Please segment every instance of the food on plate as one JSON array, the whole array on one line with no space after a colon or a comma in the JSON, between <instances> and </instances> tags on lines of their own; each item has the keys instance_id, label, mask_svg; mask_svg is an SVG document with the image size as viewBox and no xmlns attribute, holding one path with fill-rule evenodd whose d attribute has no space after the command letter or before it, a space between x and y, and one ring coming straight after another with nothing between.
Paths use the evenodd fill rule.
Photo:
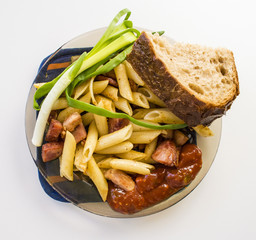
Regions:
<instances>
[{"instance_id":1,"label":"food on plate","mask_svg":"<svg viewBox=\"0 0 256 240\"><path fill-rule=\"evenodd\" d=\"M209 47L204 47L194 44L184 44L180 43L170 44L164 37L147 32L142 32L140 36L136 41L133 46L132 52L126 58L152 92L161 99L174 114L186 122L189 126L208 125L214 120L222 116L230 107L239 92L238 76L232 51L222 48L213 49Z\"/></svg>"},{"instance_id":2,"label":"food on plate","mask_svg":"<svg viewBox=\"0 0 256 240\"><path fill-rule=\"evenodd\" d=\"M173 47L166 44L158 34L144 33L132 28L131 23L128 19L130 12L125 8L114 19L100 40L91 51L70 59L70 65L56 78L45 84L35 83L37 90L34 97L34 106L39 112L32 141L35 146L42 146L42 162L47 162L59 159L60 165L60 176L65 178L69 181L74 181L74 171L79 171L86 175L93 181L103 201L107 201L114 210L126 214L132 214L158 203L169 197L192 182L202 167L202 152L196 144L195 132L205 137L213 135L211 129L205 125L210 123L221 112L213 110L214 97L200 96L190 92L187 87L182 87L182 83L189 78L190 72L183 71L195 64L201 69L205 69L200 64L205 65L198 60L191 59L192 52L186 53L187 47L178 47L173 50L180 57L173 58L179 77L174 74L174 70L167 66ZM227 109L238 93L238 80L234 78L235 85L232 96L227 93L226 105L217 108ZM221 61L220 71L225 73L227 78L232 74L229 70L222 70L221 66L226 67L226 60L224 56ZM198 73L199 83L206 81L210 82L210 75ZM175 107L173 112L169 103L174 102L176 98L176 105L183 105L181 111L184 115L180 114ZM198 57L206 59L205 54L210 50L196 46L200 49ZM228 87L228 82L218 88L222 95ZM180 70L180 62L186 63L185 69ZM126 14L125 20L117 25L119 19ZM175 89L173 86L173 81L177 81ZM200 106L195 110L191 106ZM223 50L227 55L231 52ZM236 73L235 66L231 69ZM221 100L217 93L215 97ZM183 100L183 95L189 96ZM229 79L231 86L233 82ZM200 118L196 117L199 113Z\"/></svg>"}]
</instances>

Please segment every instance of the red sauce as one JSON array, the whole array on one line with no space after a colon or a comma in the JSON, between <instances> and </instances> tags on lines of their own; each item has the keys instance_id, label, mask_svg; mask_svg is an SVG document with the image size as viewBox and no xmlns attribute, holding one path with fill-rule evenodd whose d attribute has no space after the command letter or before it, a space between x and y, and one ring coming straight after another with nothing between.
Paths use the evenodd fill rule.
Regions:
<instances>
[{"instance_id":1,"label":"red sauce","mask_svg":"<svg viewBox=\"0 0 256 240\"><path fill-rule=\"evenodd\" d=\"M135 178L136 186L133 191L126 191L117 186L110 182L109 183L109 192L107 200L110 206L116 211L120 212L124 214L131 214L142 210L146 208L156 204L166 199L190 183L195 178L197 174L200 170L202 166L202 157L201 151L196 145L192 144L185 144L182 148L180 154L179 162L177 167L168 167L163 165L159 165L148 175L137 175Z\"/></svg>"}]
</instances>

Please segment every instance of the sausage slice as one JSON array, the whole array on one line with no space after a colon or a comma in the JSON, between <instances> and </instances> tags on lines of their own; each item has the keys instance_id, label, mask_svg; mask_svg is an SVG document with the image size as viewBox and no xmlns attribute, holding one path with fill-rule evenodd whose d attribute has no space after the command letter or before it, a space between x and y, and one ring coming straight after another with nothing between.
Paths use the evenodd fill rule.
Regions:
<instances>
[{"instance_id":1,"label":"sausage slice","mask_svg":"<svg viewBox=\"0 0 256 240\"><path fill-rule=\"evenodd\" d=\"M55 119L51 119L51 120L48 131L47 132L45 139L48 142L52 142L57 141L59 136L62 131L63 127L62 128L62 123Z\"/></svg>"},{"instance_id":2,"label":"sausage slice","mask_svg":"<svg viewBox=\"0 0 256 240\"><path fill-rule=\"evenodd\" d=\"M70 132L74 131L75 128L81 123L82 123L82 119L80 114L77 112L76 112L72 114L63 122L63 125L64 129L70 131Z\"/></svg>"},{"instance_id":3,"label":"sausage slice","mask_svg":"<svg viewBox=\"0 0 256 240\"><path fill-rule=\"evenodd\" d=\"M42 149L42 158L43 162L47 162L55 159L62 155L63 147L64 146L63 142L50 142L48 143L43 144Z\"/></svg>"},{"instance_id":4,"label":"sausage slice","mask_svg":"<svg viewBox=\"0 0 256 240\"><path fill-rule=\"evenodd\" d=\"M126 191L132 191L135 187L135 183L130 176L123 172L123 171L115 169L110 169L106 171L104 175L106 178L106 179L110 180L121 188L125 190Z\"/></svg>"},{"instance_id":5,"label":"sausage slice","mask_svg":"<svg viewBox=\"0 0 256 240\"><path fill-rule=\"evenodd\" d=\"M178 158L179 156L177 148L174 142L170 140L165 140L167 141L163 141L156 149L152 155L152 159L158 162L167 166L174 166L178 162Z\"/></svg>"}]
</instances>

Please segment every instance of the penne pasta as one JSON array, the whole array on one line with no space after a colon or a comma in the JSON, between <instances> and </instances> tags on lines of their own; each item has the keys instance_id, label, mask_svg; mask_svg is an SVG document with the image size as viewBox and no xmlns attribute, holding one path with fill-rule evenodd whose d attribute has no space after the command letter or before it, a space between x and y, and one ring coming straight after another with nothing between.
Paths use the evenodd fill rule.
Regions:
<instances>
[{"instance_id":1,"label":"penne pasta","mask_svg":"<svg viewBox=\"0 0 256 240\"><path fill-rule=\"evenodd\" d=\"M94 118L97 129L100 137L101 136L108 134L108 122L106 117L95 114L94 113ZM103 102L101 101L100 101L97 106L103 108L104 108L103 106Z\"/></svg>"},{"instance_id":2,"label":"penne pasta","mask_svg":"<svg viewBox=\"0 0 256 240\"><path fill-rule=\"evenodd\" d=\"M128 78L126 72L126 70L124 64L121 63L116 67L114 69L118 84L119 88L120 95L126 99L130 101L133 101L133 97L131 89Z\"/></svg>"},{"instance_id":3,"label":"penne pasta","mask_svg":"<svg viewBox=\"0 0 256 240\"><path fill-rule=\"evenodd\" d=\"M103 201L106 201L107 196L108 192L108 185L107 181L104 176L102 172L99 168L96 162L92 156L88 162L86 173L94 183L99 192L101 197Z\"/></svg>"},{"instance_id":4,"label":"penne pasta","mask_svg":"<svg viewBox=\"0 0 256 240\"><path fill-rule=\"evenodd\" d=\"M144 153L132 150L131 151L124 153L116 154L116 156L118 156L120 158L126 159L139 161L143 160L146 156L146 154Z\"/></svg>"},{"instance_id":5,"label":"penne pasta","mask_svg":"<svg viewBox=\"0 0 256 240\"><path fill-rule=\"evenodd\" d=\"M201 125L197 125L199 126L193 127L193 128L200 136L205 137L213 136L214 135L212 131L209 127Z\"/></svg>"},{"instance_id":6,"label":"penne pasta","mask_svg":"<svg viewBox=\"0 0 256 240\"><path fill-rule=\"evenodd\" d=\"M129 152L133 147L133 144L132 143L128 141L125 141L115 145L108 148L102 149L104 150L95 151L96 153L101 154L116 154Z\"/></svg>"},{"instance_id":7,"label":"penne pasta","mask_svg":"<svg viewBox=\"0 0 256 240\"><path fill-rule=\"evenodd\" d=\"M88 126L94 119L94 114L89 112L81 116L82 117L82 121L84 126Z\"/></svg>"},{"instance_id":8,"label":"penne pasta","mask_svg":"<svg viewBox=\"0 0 256 240\"><path fill-rule=\"evenodd\" d=\"M129 125L121 129L111 133L103 136L99 138L97 143L95 151L99 151L103 149L107 148L120 143L129 139L132 133L132 126L130 123Z\"/></svg>"},{"instance_id":9,"label":"penne pasta","mask_svg":"<svg viewBox=\"0 0 256 240\"><path fill-rule=\"evenodd\" d=\"M102 96L101 95L97 95L95 98L95 99L97 103L102 102L102 106L101 107L112 112L115 112L115 106L112 100Z\"/></svg>"},{"instance_id":10,"label":"penne pasta","mask_svg":"<svg viewBox=\"0 0 256 240\"><path fill-rule=\"evenodd\" d=\"M154 166L144 163L132 160L124 159L112 159L111 161L110 159L110 164L111 168L122 170L128 172L136 173L145 175L150 174L150 170L153 170L154 168Z\"/></svg>"},{"instance_id":11,"label":"penne pasta","mask_svg":"<svg viewBox=\"0 0 256 240\"><path fill-rule=\"evenodd\" d=\"M68 107L68 103L65 97L60 97L60 98L56 100L52 107L52 110L56 110L63 109Z\"/></svg>"},{"instance_id":12,"label":"penne pasta","mask_svg":"<svg viewBox=\"0 0 256 240\"><path fill-rule=\"evenodd\" d=\"M161 107L166 107L166 104L160 99L150 90L147 88L146 88L142 87L144 88L140 88L139 87L138 92L143 94L146 98L148 101Z\"/></svg>"},{"instance_id":13,"label":"penne pasta","mask_svg":"<svg viewBox=\"0 0 256 240\"><path fill-rule=\"evenodd\" d=\"M161 123L176 124L182 124L185 122L173 114L170 110L166 108L161 108L163 109L159 109L148 112L144 117L144 120L147 120L153 122Z\"/></svg>"},{"instance_id":14,"label":"penne pasta","mask_svg":"<svg viewBox=\"0 0 256 240\"><path fill-rule=\"evenodd\" d=\"M133 143L134 144L148 144L150 143L161 134L162 131L160 130L154 130L150 131L146 131L134 132L132 133L130 139L129 137L129 141Z\"/></svg>"},{"instance_id":15,"label":"penne pasta","mask_svg":"<svg viewBox=\"0 0 256 240\"><path fill-rule=\"evenodd\" d=\"M106 155L101 154L97 154L95 153L94 152L93 157L97 163L103 160L104 159L106 159Z\"/></svg>"},{"instance_id":16,"label":"penne pasta","mask_svg":"<svg viewBox=\"0 0 256 240\"><path fill-rule=\"evenodd\" d=\"M133 132L146 131L152 131L152 129L145 127L137 125L131 122L131 123L133 127ZM157 123L153 123L149 121L147 121L143 119L138 119L143 122L148 123L155 125L161 125Z\"/></svg>"},{"instance_id":17,"label":"penne pasta","mask_svg":"<svg viewBox=\"0 0 256 240\"><path fill-rule=\"evenodd\" d=\"M82 83L75 87L74 92L74 99L77 99L81 96L86 92L87 89L88 91L89 85L89 81L86 81L82 82Z\"/></svg>"},{"instance_id":18,"label":"penne pasta","mask_svg":"<svg viewBox=\"0 0 256 240\"><path fill-rule=\"evenodd\" d=\"M130 99L129 102L133 104L141 107L144 108L148 109L150 107L147 99L142 93L136 92L132 92L133 100L131 101Z\"/></svg>"},{"instance_id":19,"label":"penne pasta","mask_svg":"<svg viewBox=\"0 0 256 240\"><path fill-rule=\"evenodd\" d=\"M81 96L88 93L89 91L89 87L90 81L86 81L78 85L74 90L74 98L77 99ZM102 81L97 81L93 82L93 93L95 94L99 94L104 91L104 90L108 85L109 81L108 80L104 80Z\"/></svg>"},{"instance_id":20,"label":"penne pasta","mask_svg":"<svg viewBox=\"0 0 256 240\"><path fill-rule=\"evenodd\" d=\"M68 131L66 131L65 142L64 141L63 153L61 159L60 170L60 174L63 178L63 176L69 180L69 181L73 181L73 166L75 153L76 147L76 142L74 136Z\"/></svg>"},{"instance_id":21,"label":"penne pasta","mask_svg":"<svg viewBox=\"0 0 256 240\"><path fill-rule=\"evenodd\" d=\"M117 159L115 158L109 157L111 158L106 158L102 160L99 162L98 163L98 167L101 168L111 168L110 162L114 159Z\"/></svg>"},{"instance_id":22,"label":"penne pasta","mask_svg":"<svg viewBox=\"0 0 256 240\"><path fill-rule=\"evenodd\" d=\"M105 89L101 94L106 97L112 99L114 101L118 101L118 89L112 86L108 85Z\"/></svg>"},{"instance_id":23,"label":"penne pasta","mask_svg":"<svg viewBox=\"0 0 256 240\"><path fill-rule=\"evenodd\" d=\"M125 60L124 62L123 62L126 68L127 75L129 79L133 80L135 83L141 86L144 86L145 83L144 82L140 77L135 71L131 65L130 63Z\"/></svg>"},{"instance_id":24,"label":"penne pasta","mask_svg":"<svg viewBox=\"0 0 256 240\"><path fill-rule=\"evenodd\" d=\"M133 112L133 111L127 99L120 97L119 96L117 101L114 101L114 104L116 108L126 113L131 116L132 116Z\"/></svg>"},{"instance_id":25,"label":"penne pasta","mask_svg":"<svg viewBox=\"0 0 256 240\"><path fill-rule=\"evenodd\" d=\"M93 82L93 90L94 94L99 94L103 92L106 88L108 85L109 81L108 80L104 80L102 81L97 81Z\"/></svg>"},{"instance_id":26,"label":"penne pasta","mask_svg":"<svg viewBox=\"0 0 256 240\"><path fill-rule=\"evenodd\" d=\"M156 148L157 144L158 138L155 138L152 142L146 145L144 152L146 156L145 157L145 161L143 162L151 163L155 163L155 161L151 159L151 157Z\"/></svg>"},{"instance_id":27,"label":"penne pasta","mask_svg":"<svg viewBox=\"0 0 256 240\"><path fill-rule=\"evenodd\" d=\"M84 158L84 162L90 161L89 160L92 156L96 147L98 138L98 133L95 122L93 120L89 127L87 137L84 146L83 152Z\"/></svg>"},{"instance_id":28,"label":"penne pasta","mask_svg":"<svg viewBox=\"0 0 256 240\"><path fill-rule=\"evenodd\" d=\"M82 172L86 172L85 171L87 167L87 161L84 160L84 156L83 152L84 146L83 148L82 144L78 144L76 148L75 155L75 157L74 164L77 169Z\"/></svg>"},{"instance_id":29,"label":"penne pasta","mask_svg":"<svg viewBox=\"0 0 256 240\"><path fill-rule=\"evenodd\" d=\"M67 109L62 110L59 114L57 118L58 121L63 122L64 122L65 119L69 116L75 112L81 113L82 111L83 113L83 110L70 107L65 108ZM91 97L90 93L85 94L87 95L82 96L79 100L87 103L90 103L91 99Z\"/></svg>"},{"instance_id":30,"label":"penne pasta","mask_svg":"<svg viewBox=\"0 0 256 240\"><path fill-rule=\"evenodd\" d=\"M144 119L145 115L150 112L155 110L159 110L156 108L146 109L138 108L140 109L135 109L134 112L133 117L137 119Z\"/></svg>"}]
</instances>

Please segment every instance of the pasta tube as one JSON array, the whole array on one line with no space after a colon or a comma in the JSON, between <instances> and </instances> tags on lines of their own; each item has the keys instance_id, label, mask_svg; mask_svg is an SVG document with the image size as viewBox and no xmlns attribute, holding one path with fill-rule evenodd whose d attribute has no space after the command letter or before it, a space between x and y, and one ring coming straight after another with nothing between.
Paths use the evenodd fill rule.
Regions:
<instances>
[{"instance_id":1,"label":"pasta tube","mask_svg":"<svg viewBox=\"0 0 256 240\"><path fill-rule=\"evenodd\" d=\"M124 64L120 63L118 66L114 68L115 74L116 75L119 88L120 94L121 96L130 101L133 101L133 97L131 89L128 78L126 72L126 70Z\"/></svg>"},{"instance_id":2,"label":"pasta tube","mask_svg":"<svg viewBox=\"0 0 256 240\"><path fill-rule=\"evenodd\" d=\"M99 138L97 143L95 151L99 151L103 149L107 148L120 143L129 139L132 133L132 126L130 123L129 125L121 129L111 133L103 136Z\"/></svg>"},{"instance_id":3,"label":"pasta tube","mask_svg":"<svg viewBox=\"0 0 256 240\"><path fill-rule=\"evenodd\" d=\"M69 181L73 181L73 166L75 153L76 147L76 142L74 136L68 131L66 131L65 141L64 143L63 152L61 160L60 169L60 175L66 177Z\"/></svg>"}]
</instances>

